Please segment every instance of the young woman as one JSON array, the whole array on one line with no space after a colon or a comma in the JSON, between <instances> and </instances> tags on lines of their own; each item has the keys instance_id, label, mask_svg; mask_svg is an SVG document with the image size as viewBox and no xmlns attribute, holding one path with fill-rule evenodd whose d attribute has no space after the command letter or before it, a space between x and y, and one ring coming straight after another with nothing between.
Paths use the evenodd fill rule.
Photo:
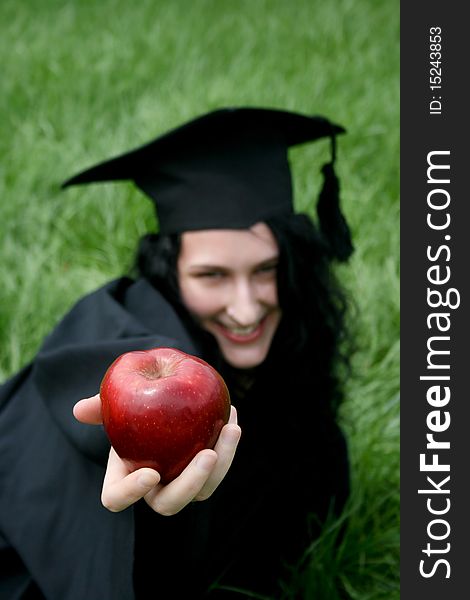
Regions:
<instances>
[{"instance_id":1,"label":"young woman","mask_svg":"<svg viewBox=\"0 0 470 600\"><path fill-rule=\"evenodd\" d=\"M221 109L188 123L145 146L79 174L64 185L130 178L156 203L160 233L144 236L139 248L136 277L117 280L80 301L45 342L35 361L3 387L0 452L2 484L0 547L7 574L0 588L7 596L55 599L101 598L236 598L252 592L270 598L282 598L279 580L286 575L285 566L297 561L329 512L339 513L349 492L347 448L335 416L342 395L336 371L343 334L344 299L330 272L331 259L345 260L352 250L347 227L338 207L337 182L333 171L335 136L343 130L323 119L273 109ZM239 415L239 427L234 409L213 450L203 450L177 479L163 487L158 473L148 468L129 473L106 440L100 424L98 384L111 361L124 351L170 345L203 357L224 375ZM332 139L333 158L324 168L325 182L319 201L320 232L305 215L294 214L287 148L322 136ZM88 398L73 406L77 398Z\"/></svg>"}]
</instances>

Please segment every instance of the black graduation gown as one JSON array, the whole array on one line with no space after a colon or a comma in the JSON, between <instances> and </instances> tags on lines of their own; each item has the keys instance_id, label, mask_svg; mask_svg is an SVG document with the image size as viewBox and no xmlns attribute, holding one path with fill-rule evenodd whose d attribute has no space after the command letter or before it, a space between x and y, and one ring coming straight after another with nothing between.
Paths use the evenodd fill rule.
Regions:
<instances>
[{"instance_id":1,"label":"black graduation gown","mask_svg":"<svg viewBox=\"0 0 470 600\"><path fill-rule=\"evenodd\" d=\"M203 589L217 577L224 584L274 594L281 558L294 559L307 540L305 515L311 510L324 513L333 494L341 505L348 492L347 452L343 436L335 425L312 426L313 442L298 439L289 424L289 412L269 418L261 403L246 401L246 405L238 408L243 433L236 459L225 481L208 501L192 504L171 518L154 514L143 502L120 513L111 513L101 506L100 494L109 446L103 428L80 424L71 413L76 400L97 393L102 376L111 362L124 351L170 345L196 355L201 353L172 308L148 282L124 278L114 281L79 301L45 341L35 360L0 389L0 597L7 599L44 597L48 600L132 600L136 594L160 599L203 596Z\"/></svg>"}]
</instances>

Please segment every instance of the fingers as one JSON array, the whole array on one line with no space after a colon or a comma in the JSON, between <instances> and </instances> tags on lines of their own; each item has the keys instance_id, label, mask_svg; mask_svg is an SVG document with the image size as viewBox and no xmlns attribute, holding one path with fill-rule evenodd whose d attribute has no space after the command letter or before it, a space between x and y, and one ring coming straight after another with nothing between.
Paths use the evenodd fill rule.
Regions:
<instances>
[{"instance_id":1,"label":"fingers","mask_svg":"<svg viewBox=\"0 0 470 600\"><path fill-rule=\"evenodd\" d=\"M231 465L241 434L241 430L237 423L237 413L233 406L229 421L222 429L214 450L202 450L176 479L164 486L160 484L160 474L152 469L144 468L130 473L125 464L111 447L102 493L102 504L112 512L122 511L143 497L153 510L164 516L174 515L194 500L205 500L210 496L222 481ZM79 402L76 406L81 417L83 417L81 404L94 400L99 396ZM86 404L86 410L92 410ZM87 412L86 417L91 418Z\"/></svg>"},{"instance_id":2,"label":"fingers","mask_svg":"<svg viewBox=\"0 0 470 600\"><path fill-rule=\"evenodd\" d=\"M166 516L174 515L191 502L200 491L208 479L218 459L215 450L202 450L196 456L179 476L164 487L152 489L145 497L146 502L151 506L151 508L160 514Z\"/></svg>"},{"instance_id":3,"label":"fingers","mask_svg":"<svg viewBox=\"0 0 470 600\"><path fill-rule=\"evenodd\" d=\"M102 424L101 405L100 395L98 394L89 398L83 399L76 403L73 409L73 414L77 420L87 424Z\"/></svg>"},{"instance_id":4,"label":"fingers","mask_svg":"<svg viewBox=\"0 0 470 600\"><path fill-rule=\"evenodd\" d=\"M101 500L103 505L112 512L118 512L123 510L143 497L160 482L160 476L158 472L149 468L142 468L130 473L113 448L111 448L105 477L103 485Z\"/></svg>"},{"instance_id":5,"label":"fingers","mask_svg":"<svg viewBox=\"0 0 470 600\"><path fill-rule=\"evenodd\" d=\"M235 407L236 406L231 405L231 410L228 423L231 424L237 424L237 411Z\"/></svg>"},{"instance_id":6,"label":"fingers","mask_svg":"<svg viewBox=\"0 0 470 600\"><path fill-rule=\"evenodd\" d=\"M169 516L177 513L188 504L194 500L204 500L209 498L224 478L232 462L241 434L241 430L237 423L237 413L235 407L232 408L228 424L222 428L219 438L213 451L209 450L203 450L192 461L179 477L164 487L154 489L145 496L147 503L158 513Z\"/></svg>"},{"instance_id":7,"label":"fingers","mask_svg":"<svg viewBox=\"0 0 470 600\"><path fill-rule=\"evenodd\" d=\"M194 499L198 501L205 500L209 498L224 478L230 467L234 457L235 453L241 434L241 428L235 423L228 423L222 430L216 445L214 449L217 455L217 462L209 477L199 492Z\"/></svg>"}]
</instances>

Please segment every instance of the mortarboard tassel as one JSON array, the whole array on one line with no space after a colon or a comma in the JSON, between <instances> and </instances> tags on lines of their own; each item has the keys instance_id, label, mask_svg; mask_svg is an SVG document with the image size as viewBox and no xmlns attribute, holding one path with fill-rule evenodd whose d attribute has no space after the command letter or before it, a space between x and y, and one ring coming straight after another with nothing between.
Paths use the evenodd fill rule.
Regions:
<instances>
[{"instance_id":1,"label":"mortarboard tassel","mask_svg":"<svg viewBox=\"0 0 470 600\"><path fill-rule=\"evenodd\" d=\"M345 218L341 211L340 206L339 189L340 191L339 181L334 169L334 164L336 156L336 138L332 135L332 157L331 162L325 164L321 169L324 177L323 186L318 198L317 207L317 213L321 231L329 246L331 258L335 258L342 262L346 261L350 256L354 249L351 238L350 230Z\"/></svg>"}]
</instances>

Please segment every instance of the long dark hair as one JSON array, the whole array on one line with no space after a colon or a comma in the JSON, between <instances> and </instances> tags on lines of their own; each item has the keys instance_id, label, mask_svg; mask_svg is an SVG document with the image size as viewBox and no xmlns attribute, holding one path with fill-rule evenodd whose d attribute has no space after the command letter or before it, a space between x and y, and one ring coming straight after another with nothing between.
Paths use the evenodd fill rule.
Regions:
<instances>
[{"instance_id":1,"label":"long dark hair","mask_svg":"<svg viewBox=\"0 0 470 600\"><path fill-rule=\"evenodd\" d=\"M342 399L341 374L348 365L348 350L345 345L348 338L345 321L347 305L346 297L332 270L327 245L309 217L303 213L266 219L266 223L270 228L278 243L280 253L277 276L279 302L283 316L266 361L256 372L256 378L271 382L273 373L277 374L276 385L279 390L280 375L290 393L305 394L308 389L316 396L315 411L321 410L334 418ZM180 298L177 277L177 264L181 240L178 234L171 235L147 234L141 240L138 248L135 265L139 275L145 278L160 291L175 308L195 335L199 337L209 361L222 371L229 379L234 377L229 367L225 365L212 336L200 330L188 314Z\"/></svg>"}]
</instances>

